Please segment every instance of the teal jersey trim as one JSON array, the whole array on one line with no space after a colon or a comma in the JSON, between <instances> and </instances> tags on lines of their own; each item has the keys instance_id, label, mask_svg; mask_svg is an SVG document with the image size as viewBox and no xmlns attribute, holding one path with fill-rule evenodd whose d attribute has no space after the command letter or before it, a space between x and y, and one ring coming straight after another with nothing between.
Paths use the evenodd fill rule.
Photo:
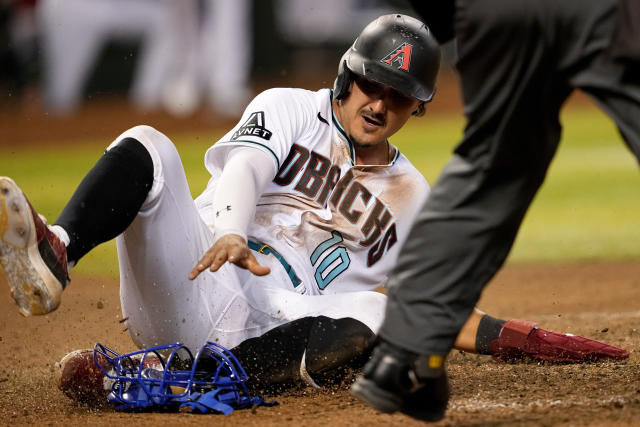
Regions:
<instances>
[{"instance_id":1,"label":"teal jersey trim","mask_svg":"<svg viewBox=\"0 0 640 427\"><path fill-rule=\"evenodd\" d=\"M249 248L260 253L267 255L271 254L281 263L290 278L294 288L298 286L303 282L299 279L291 265L285 260L283 256L274 249L267 244L259 242L256 242L249 240L248 243Z\"/></svg>"},{"instance_id":2,"label":"teal jersey trim","mask_svg":"<svg viewBox=\"0 0 640 427\"><path fill-rule=\"evenodd\" d=\"M332 108L332 121L336 127L336 128L339 133L347 143L349 151L350 156L351 166L355 164L356 155L354 146L352 142L345 132L342 126L339 122L335 115Z\"/></svg>"},{"instance_id":3,"label":"teal jersey trim","mask_svg":"<svg viewBox=\"0 0 640 427\"><path fill-rule=\"evenodd\" d=\"M400 152L398 148L396 146L395 149L395 153L394 157L391 162L390 165L394 165L399 158L400 156Z\"/></svg>"}]
</instances>

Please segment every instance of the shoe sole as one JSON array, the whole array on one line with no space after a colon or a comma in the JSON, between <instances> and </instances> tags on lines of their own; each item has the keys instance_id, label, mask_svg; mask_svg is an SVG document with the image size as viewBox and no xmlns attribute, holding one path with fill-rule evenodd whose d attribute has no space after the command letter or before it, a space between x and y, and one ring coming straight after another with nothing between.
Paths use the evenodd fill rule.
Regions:
<instances>
[{"instance_id":1,"label":"shoe sole","mask_svg":"<svg viewBox=\"0 0 640 427\"><path fill-rule=\"evenodd\" d=\"M375 382L362 377L359 377L351 387L351 394L365 402L375 409L380 412L389 414L396 412L401 409L403 401L396 395L386 391L378 387Z\"/></svg>"},{"instance_id":2,"label":"shoe sole","mask_svg":"<svg viewBox=\"0 0 640 427\"><path fill-rule=\"evenodd\" d=\"M56 309L59 304L63 287L44 262L39 253L35 225L30 207L22 191L12 179L3 176L0 180L0 263L4 269L11 289L11 294L19 308L20 313L25 316L46 314Z\"/></svg>"}]
</instances>

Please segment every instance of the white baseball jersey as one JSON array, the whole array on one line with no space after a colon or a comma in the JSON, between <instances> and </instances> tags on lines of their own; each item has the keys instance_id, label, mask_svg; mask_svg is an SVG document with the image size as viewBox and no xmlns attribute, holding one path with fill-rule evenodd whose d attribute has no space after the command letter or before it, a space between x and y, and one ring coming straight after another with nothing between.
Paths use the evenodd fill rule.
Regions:
<instances>
[{"instance_id":1,"label":"white baseball jersey","mask_svg":"<svg viewBox=\"0 0 640 427\"><path fill-rule=\"evenodd\" d=\"M291 280L281 284L304 294L329 294L356 291L373 290L385 284L415 215L427 196L429 190L426 180L397 149L390 165L354 165L354 147L333 114L330 89L314 92L301 89L279 88L265 91L254 99L237 125L207 151L204 164L213 176L207 188L196 202L206 223L215 226L215 217L211 208L212 195L228 148L247 145L263 150L271 156L279 173L267 187L257 204L255 216L247 232L249 240L273 248L292 269Z\"/></svg>"},{"instance_id":2,"label":"white baseball jersey","mask_svg":"<svg viewBox=\"0 0 640 427\"><path fill-rule=\"evenodd\" d=\"M354 149L331 111L331 90L271 89L257 96L249 105L239 123L206 153L205 164L212 175L209 185L194 203L178 153L170 139L150 126L137 126L121 134L112 145L127 137L139 140L150 153L154 167L154 183L134 222L117 239L120 272L122 312L133 340L140 348L180 341L195 350L210 339L230 349L247 339L259 336L282 324L308 316L358 319L376 333L382 322L387 296L373 290L385 284L415 215L427 196L428 185L422 176L398 150L389 165L366 166L354 165ZM256 147L271 156L278 172L260 197L247 235L258 261L272 270L268 275L258 276L227 262L216 272L204 271L193 281L186 277L214 241L215 216L212 206L217 180L223 169L227 150L239 146Z\"/></svg>"}]
</instances>

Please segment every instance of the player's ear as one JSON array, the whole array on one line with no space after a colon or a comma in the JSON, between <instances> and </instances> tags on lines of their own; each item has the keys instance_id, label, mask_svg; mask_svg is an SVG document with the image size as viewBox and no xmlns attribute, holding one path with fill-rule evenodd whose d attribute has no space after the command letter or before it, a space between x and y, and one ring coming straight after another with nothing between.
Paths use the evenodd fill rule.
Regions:
<instances>
[{"instance_id":1,"label":"player's ear","mask_svg":"<svg viewBox=\"0 0 640 427\"><path fill-rule=\"evenodd\" d=\"M419 117L424 115L426 110L426 102L421 101L415 111L412 112L412 115Z\"/></svg>"}]
</instances>

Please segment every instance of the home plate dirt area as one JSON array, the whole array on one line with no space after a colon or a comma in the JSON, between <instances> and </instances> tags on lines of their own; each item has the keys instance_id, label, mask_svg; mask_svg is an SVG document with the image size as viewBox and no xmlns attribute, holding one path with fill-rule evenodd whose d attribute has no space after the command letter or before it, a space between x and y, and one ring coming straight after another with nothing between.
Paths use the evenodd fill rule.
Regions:
<instances>
[{"instance_id":1,"label":"home plate dirt area","mask_svg":"<svg viewBox=\"0 0 640 427\"><path fill-rule=\"evenodd\" d=\"M452 395L446 417L435 425L640 425L640 261L594 263L507 265L488 286L479 304L481 309L501 318L523 318L538 322L541 327L602 340L630 351L630 359L620 362L556 365L533 363L507 364L494 361L489 357L453 351L448 360ZM39 424L44 425L133 425L204 424L253 426L346 425L423 425L401 414L387 415L379 414L352 397L346 386L330 390L298 389L276 397L279 406L234 411L231 415L197 415L181 413L119 413L109 407L91 408L71 401L56 389L54 378L55 363L71 350L93 347L94 343L101 342L120 352L133 351L134 347L121 319L117 281L87 277L74 277L64 295L61 307L55 312L44 316L25 318L19 314L9 294L4 275L0 282L0 349L0 418L3 425Z\"/></svg>"}]
</instances>

